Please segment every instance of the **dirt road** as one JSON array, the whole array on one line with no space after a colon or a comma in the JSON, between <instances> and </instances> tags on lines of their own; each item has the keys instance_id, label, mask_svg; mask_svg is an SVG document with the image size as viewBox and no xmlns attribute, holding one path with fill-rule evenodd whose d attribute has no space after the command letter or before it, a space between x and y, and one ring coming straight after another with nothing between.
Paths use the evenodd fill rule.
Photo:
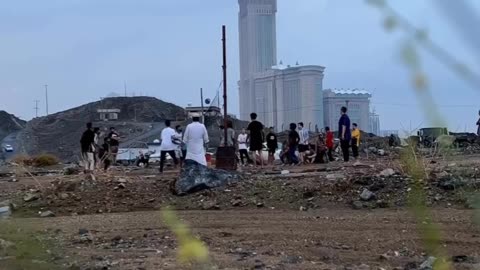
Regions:
<instances>
[{"instance_id":1,"label":"dirt road","mask_svg":"<svg viewBox=\"0 0 480 270\"><path fill-rule=\"evenodd\" d=\"M372 269L403 267L408 263L422 263L424 248L413 218L407 210L366 210L358 211L346 209L319 209L305 212L297 211L259 210L231 211L179 211L178 214L209 247L213 264L220 269L354 269L368 266ZM59 231L59 239L68 252L81 260L77 264L111 265L112 269L182 269L176 264L175 255L176 244L173 236L162 224L160 211L115 214L89 215L74 217L64 217L45 219L27 219L28 223L35 224L41 227ZM466 255L470 263L455 264L455 269L473 269L475 260L479 259L480 234L479 227L472 223L473 210L442 209L433 211L435 222L439 223L442 230L442 243L450 256ZM93 243L78 243L79 229L87 229L93 237Z\"/></svg>"}]
</instances>

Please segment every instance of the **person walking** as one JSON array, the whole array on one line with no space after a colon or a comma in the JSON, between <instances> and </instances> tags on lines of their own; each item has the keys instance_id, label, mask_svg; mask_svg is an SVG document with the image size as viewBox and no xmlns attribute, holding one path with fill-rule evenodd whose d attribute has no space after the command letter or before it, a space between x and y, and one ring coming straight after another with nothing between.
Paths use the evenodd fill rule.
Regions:
<instances>
[{"instance_id":1,"label":"person walking","mask_svg":"<svg viewBox=\"0 0 480 270\"><path fill-rule=\"evenodd\" d=\"M300 142L298 146L298 150L300 154L300 162L303 163L304 163L305 153L308 149L309 151L309 133L308 129L304 128L304 126L303 122L299 122L301 123L298 123L298 128L299 132Z\"/></svg>"},{"instance_id":2,"label":"person walking","mask_svg":"<svg viewBox=\"0 0 480 270\"><path fill-rule=\"evenodd\" d=\"M273 126L269 128L269 133L267 134L266 139L268 151L268 155L269 157L268 162L270 165L274 165L275 157L275 153L278 148L278 145L277 136L274 132Z\"/></svg>"},{"instance_id":3,"label":"person walking","mask_svg":"<svg viewBox=\"0 0 480 270\"><path fill-rule=\"evenodd\" d=\"M184 140L187 149L186 160L192 160L207 167L207 163L205 155L205 145L209 143L208 133L206 128L204 124L199 123L200 119L199 115L195 114L192 118L193 122L186 127L184 135Z\"/></svg>"},{"instance_id":4,"label":"person walking","mask_svg":"<svg viewBox=\"0 0 480 270\"><path fill-rule=\"evenodd\" d=\"M297 131L296 132L297 127L295 123L291 123L290 125L290 129L288 137L288 155L290 164L294 165L298 165L299 164L299 160L297 156L296 157L296 152L300 141L300 137Z\"/></svg>"},{"instance_id":5,"label":"person walking","mask_svg":"<svg viewBox=\"0 0 480 270\"><path fill-rule=\"evenodd\" d=\"M184 166L183 165L183 161L185 160L186 151L185 144L183 141L183 131L180 125L177 125L175 128L175 135L173 141L173 142L176 146L175 153L178 159L180 159L180 167Z\"/></svg>"},{"instance_id":6,"label":"person walking","mask_svg":"<svg viewBox=\"0 0 480 270\"><path fill-rule=\"evenodd\" d=\"M257 114L255 113L251 113L250 118L251 116L251 121L248 126L247 129L249 132L247 141L249 141L250 145L250 149L249 149L252 154L255 167L257 164L257 153L260 160L260 164L262 168L263 166L262 150L263 148L264 136L263 130L264 126L260 121L257 121Z\"/></svg>"},{"instance_id":7,"label":"person walking","mask_svg":"<svg viewBox=\"0 0 480 270\"><path fill-rule=\"evenodd\" d=\"M95 135L94 131L92 127L92 123L87 123L86 126L87 129L83 132L80 142L81 146L81 150L84 168L84 173L90 173L94 171L95 167L94 153L95 151Z\"/></svg>"},{"instance_id":8,"label":"person walking","mask_svg":"<svg viewBox=\"0 0 480 270\"><path fill-rule=\"evenodd\" d=\"M175 138L176 133L174 129L170 127L171 125L171 121L166 119L165 124L166 127L162 130L161 134L160 157L160 170L159 168L160 173L163 173L164 165L166 159L166 155L169 154L169 156L173 159L175 167L178 165L178 161L176 156L175 151L178 147L172 142Z\"/></svg>"},{"instance_id":9,"label":"person walking","mask_svg":"<svg viewBox=\"0 0 480 270\"><path fill-rule=\"evenodd\" d=\"M334 135L332 131L331 132L330 127L327 126L325 129L326 135L326 143L328 158L330 162L334 161L333 153L334 149Z\"/></svg>"},{"instance_id":10,"label":"person walking","mask_svg":"<svg viewBox=\"0 0 480 270\"><path fill-rule=\"evenodd\" d=\"M248 136L246 133L245 129L242 129L241 133L239 134L237 139L239 152L240 157L242 165L245 166L245 159L247 160L247 164L251 164L252 162L249 156L248 151L247 142Z\"/></svg>"},{"instance_id":11,"label":"person walking","mask_svg":"<svg viewBox=\"0 0 480 270\"><path fill-rule=\"evenodd\" d=\"M339 120L339 133L340 143L343 155L344 162L348 162L349 160L349 150L351 138L350 121L350 120L347 114L347 108L342 106L341 111L341 116Z\"/></svg>"},{"instance_id":12,"label":"person walking","mask_svg":"<svg viewBox=\"0 0 480 270\"><path fill-rule=\"evenodd\" d=\"M359 149L361 133L359 129L358 130L358 125L355 123L353 123L352 126L353 127L351 137L352 137L351 142L352 151L354 159L358 159L359 155Z\"/></svg>"}]
</instances>

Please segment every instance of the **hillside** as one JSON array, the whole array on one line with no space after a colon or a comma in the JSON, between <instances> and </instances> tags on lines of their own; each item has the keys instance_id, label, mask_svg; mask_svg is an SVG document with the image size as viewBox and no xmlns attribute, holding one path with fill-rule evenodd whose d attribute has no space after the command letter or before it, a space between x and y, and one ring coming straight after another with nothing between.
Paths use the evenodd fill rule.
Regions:
<instances>
[{"instance_id":1,"label":"hillside","mask_svg":"<svg viewBox=\"0 0 480 270\"><path fill-rule=\"evenodd\" d=\"M115 127L119 132L122 140L129 140L141 136L155 128L162 123L165 119L180 120L185 118L185 113L182 108L170 103L168 103L152 97L114 97L108 98L44 117L37 118L28 122L25 129L21 131L18 137L18 142L27 153L31 155L42 153L51 153L56 155L64 162L74 162L79 160L79 141L82 133L87 122L93 122L95 127L100 127L103 133L106 134L109 127ZM117 120L104 121L100 119L99 109L116 109L120 110Z\"/></svg>"},{"instance_id":2,"label":"hillside","mask_svg":"<svg viewBox=\"0 0 480 270\"><path fill-rule=\"evenodd\" d=\"M18 131L24 128L26 124L26 121L20 119L15 116L4 111L0 111L0 141L5 137L10 134Z\"/></svg>"}]
</instances>

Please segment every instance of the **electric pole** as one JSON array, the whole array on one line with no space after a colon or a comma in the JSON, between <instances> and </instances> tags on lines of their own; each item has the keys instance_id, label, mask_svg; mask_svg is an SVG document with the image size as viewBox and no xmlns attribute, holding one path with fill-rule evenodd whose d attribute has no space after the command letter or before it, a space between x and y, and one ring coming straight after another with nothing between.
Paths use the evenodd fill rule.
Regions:
<instances>
[{"instance_id":1,"label":"electric pole","mask_svg":"<svg viewBox=\"0 0 480 270\"><path fill-rule=\"evenodd\" d=\"M203 124L205 123L204 112L204 107L203 94L203 90L204 89L200 88L201 105L201 112L202 110L201 114L202 118L201 117L202 121L202 125Z\"/></svg>"},{"instance_id":2,"label":"electric pole","mask_svg":"<svg viewBox=\"0 0 480 270\"><path fill-rule=\"evenodd\" d=\"M47 117L49 115L49 111L48 98L48 86L47 84L43 86L45 86L45 91L46 107L46 113Z\"/></svg>"},{"instance_id":3,"label":"electric pole","mask_svg":"<svg viewBox=\"0 0 480 270\"><path fill-rule=\"evenodd\" d=\"M35 109L35 117L38 117L38 113L39 107L38 108L39 100L34 100L35 104L34 111Z\"/></svg>"}]
</instances>

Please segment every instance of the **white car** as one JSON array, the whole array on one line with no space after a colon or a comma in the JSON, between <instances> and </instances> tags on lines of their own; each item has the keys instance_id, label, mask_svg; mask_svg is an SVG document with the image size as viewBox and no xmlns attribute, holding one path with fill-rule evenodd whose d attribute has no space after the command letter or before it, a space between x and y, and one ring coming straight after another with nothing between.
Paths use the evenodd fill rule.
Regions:
<instances>
[{"instance_id":1,"label":"white car","mask_svg":"<svg viewBox=\"0 0 480 270\"><path fill-rule=\"evenodd\" d=\"M7 144L6 146L5 144L3 148L5 152L13 152L14 149L13 148L11 145Z\"/></svg>"}]
</instances>

